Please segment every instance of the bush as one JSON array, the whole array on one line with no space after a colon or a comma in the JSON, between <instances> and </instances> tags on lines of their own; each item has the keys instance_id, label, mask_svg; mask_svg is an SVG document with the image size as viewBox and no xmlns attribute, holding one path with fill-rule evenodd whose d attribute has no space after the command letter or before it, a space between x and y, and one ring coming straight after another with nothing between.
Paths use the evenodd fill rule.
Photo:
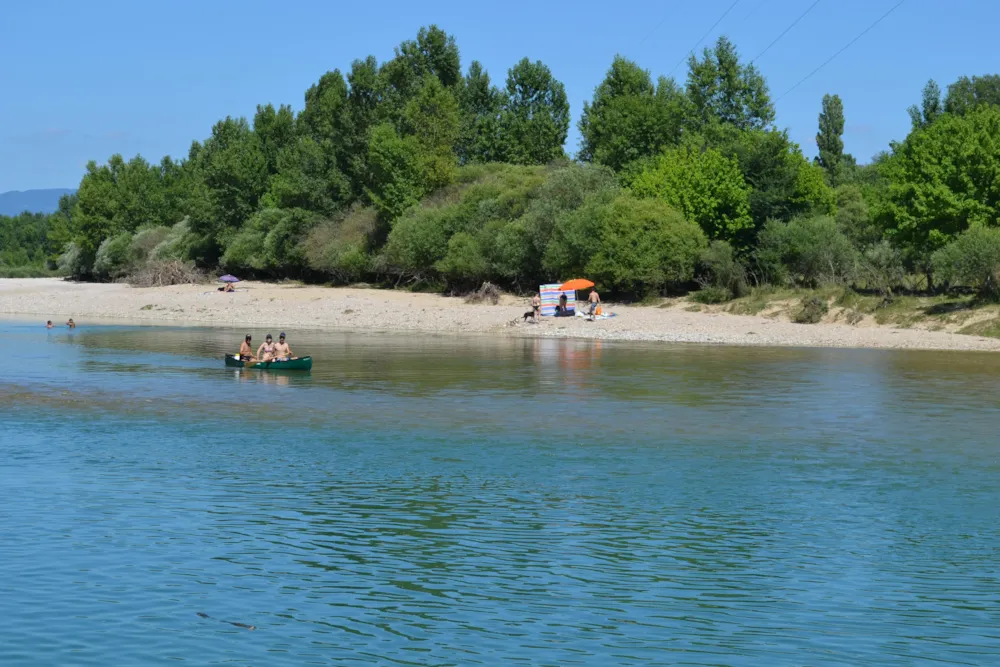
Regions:
<instances>
[{"instance_id":1,"label":"bush","mask_svg":"<svg viewBox=\"0 0 1000 667\"><path fill-rule=\"evenodd\" d=\"M747 288L747 276L746 269L729 244L724 241L712 241L702 253L699 259L701 274L698 281L704 291L709 288L714 288L717 295L723 292L729 295L725 300L745 295ZM706 295L701 298L711 298Z\"/></svg>"},{"instance_id":2,"label":"bush","mask_svg":"<svg viewBox=\"0 0 1000 667\"><path fill-rule=\"evenodd\" d=\"M905 278L905 269L901 253L887 241L881 241L868 248L862 253L859 272L867 287L877 291L882 295L888 298L892 298L892 290L902 284Z\"/></svg>"},{"instance_id":3,"label":"bush","mask_svg":"<svg viewBox=\"0 0 1000 667\"><path fill-rule=\"evenodd\" d=\"M828 312L828 306L825 301L815 296L803 298L800 308L794 316L792 321L802 324L812 324L819 323L824 315Z\"/></svg>"},{"instance_id":4,"label":"bush","mask_svg":"<svg viewBox=\"0 0 1000 667\"><path fill-rule=\"evenodd\" d=\"M170 236L171 228L164 226L158 226L138 230L132 239L129 250L129 254L133 264L143 263L148 260L154 250L164 241Z\"/></svg>"},{"instance_id":5,"label":"bush","mask_svg":"<svg viewBox=\"0 0 1000 667\"><path fill-rule=\"evenodd\" d=\"M474 170L483 175L471 183L446 189L409 210L394 222L379 262L389 271L401 277L433 279L443 272L451 283L477 284L486 278L503 279L516 283L525 279L539 263L531 245L533 240L522 219L545 182L546 172L541 167L506 167ZM467 173L469 168L464 168L459 172ZM450 243L460 233L457 241Z\"/></svg>"},{"instance_id":6,"label":"bush","mask_svg":"<svg viewBox=\"0 0 1000 667\"><path fill-rule=\"evenodd\" d=\"M585 275L611 290L637 295L662 291L670 286L692 281L696 262L708 242L700 227L658 199L639 199L626 192L612 198L606 193L599 193L578 209L562 215L558 220L544 262L551 273L564 276Z\"/></svg>"},{"instance_id":7,"label":"bush","mask_svg":"<svg viewBox=\"0 0 1000 667\"><path fill-rule=\"evenodd\" d=\"M58 270L60 274L76 279L86 276L89 272L89 268L86 263L84 254L80 248L76 243L70 242L57 261Z\"/></svg>"},{"instance_id":8,"label":"bush","mask_svg":"<svg viewBox=\"0 0 1000 667\"><path fill-rule=\"evenodd\" d=\"M191 230L189 220L186 218L170 228L169 232L150 252L148 258L155 261L176 260L187 261L202 255L205 247L209 242L207 238L200 237Z\"/></svg>"},{"instance_id":9,"label":"bush","mask_svg":"<svg viewBox=\"0 0 1000 667\"><path fill-rule=\"evenodd\" d=\"M827 215L807 218L797 218L787 223L769 221L759 235L758 261L768 278L776 284L785 283L813 287L823 284L842 284L855 278L857 266L857 254L850 242L838 227L836 221Z\"/></svg>"},{"instance_id":10,"label":"bush","mask_svg":"<svg viewBox=\"0 0 1000 667\"><path fill-rule=\"evenodd\" d=\"M314 227L303 242L301 251L305 259L306 264L311 270L330 276L335 282L343 284L360 281L373 269L371 256L368 250L378 226L378 222L375 210L371 208L354 208L341 219L327 220Z\"/></svg>"},{"instance_id":11,"label":"bush","mask_svg":"<svg viewBox=\"0 0 1000 667\"><path fill-rule=\"evenodd\" d=\"M133 236L127 232L123 232L115 236L107 238L100 244L95 257L94 272L98 277L105 280L118 278L129 272L133 266L130 250Z\"/></svg>"},{"instance_id":12,"label":"bush","mask_svg":"<svg viewBox=\"0 0 1000 667\"><path fill-rule=\"evenodd\" d=\"M227 270L233 271L243 269L273 275L279 273L286 275L300 273L305 264L301 243L305 236L316 223L316 215L301 209L271 209L262 210L253 215L234 237L228 243L221 260L222 266Z\"/></svg>"},{"instance_id":13,"label":"bush","mask_svg":"<svg viewBox=\"0 0 1000 667\"><path fill-rule=\"evenodd\" d=\"M966 285L974 288L983 298L1000 299L1000 229L977 226L968 229L952 242L935 252L932 257L933 268L937 277L953 285Z\"/></svg>"},{"instance_id":14,"label":"bush","mask_svg":"<svg viewBox=\"0 0 1000 667\"><path fill-rule=\"evenodd\" d=\"M733 299L734 296L730 289L724 287L720 287L708 285L691 294L690 299L695 302L710 305L724 303Z\"/></svg>"},{"instance_id":15,"label":"bush","mask_svg":"<svg viewBox=\"0 0 1000 667\"><path fill-rule=\"evenodd\" d=\"M435 264L435 269L448 280L449 285L462 287L477 283L489 274L489 265L476 238L467 232L459 232L449 240L445 257Z\"/></svg>"}]
</instances>

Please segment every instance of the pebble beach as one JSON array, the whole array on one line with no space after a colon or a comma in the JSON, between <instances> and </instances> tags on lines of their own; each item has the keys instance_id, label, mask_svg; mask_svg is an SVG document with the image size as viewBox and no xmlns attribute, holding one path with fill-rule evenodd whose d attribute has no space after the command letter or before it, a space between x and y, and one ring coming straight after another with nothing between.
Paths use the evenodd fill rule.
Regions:
<instances>
[{"instance_id":1,"label":"pebble beach","mask_svg":"<svg viewBox=\"0 0 1000 667\"><path fill-rule=\"evenodd\" d=\"M521 316L531 308L525 298L504 296L497 305L466 303L464 299L431 294L364 288L336 288L285 283L241 282L236 293L220 293L214 285L186 285L136 289L123 284L79 283L49 279L0 279L0 316L19 319L38 318L41 326L49 318L59 326L72 316L81 328L90 323L109 322L266 328L311 329L362 332L406 332L578 338L589 339L734 345L991 351L1000 350L1000 339L918 329L902 329L868 323L857 326L840 323L796 324L779 317L747 316L716 312L690 312L683 303L654 306L604 304L616 317L594 322L579 318L543 318L539 324L524 323Z\"/></svg>"}]
</instances>

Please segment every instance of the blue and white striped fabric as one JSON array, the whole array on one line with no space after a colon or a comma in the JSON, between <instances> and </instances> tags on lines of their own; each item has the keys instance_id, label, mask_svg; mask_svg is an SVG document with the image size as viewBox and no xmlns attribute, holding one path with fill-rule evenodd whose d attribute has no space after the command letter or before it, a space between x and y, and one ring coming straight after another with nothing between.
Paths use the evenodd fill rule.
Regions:
<instances>
[{"instance_id":1,"label":"blue and white striped fabric","mask_svg":"<svg viewBox=\"0 0 1000 667\"><path fill-rule=\"evenodd\" d=\"M561 284L541 285L539 289L542 304L541 309L542 316L554 316L558 302L559 304L559 297L564 293L567 298L567 307L570 312L575 312L576 300L575 292L571 290L561 291L559 288Z\"/></svg>"}]
</instances>

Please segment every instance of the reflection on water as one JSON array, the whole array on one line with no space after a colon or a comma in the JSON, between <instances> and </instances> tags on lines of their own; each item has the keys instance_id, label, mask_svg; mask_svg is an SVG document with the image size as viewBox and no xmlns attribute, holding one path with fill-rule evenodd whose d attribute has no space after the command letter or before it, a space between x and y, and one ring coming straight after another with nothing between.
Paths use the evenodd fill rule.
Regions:
<instances>
[{"instance_id":1,"label":"reflection on water","mask_svg":"<svg viewBox=\"0 0 1000 667\"><path fill-rule=\"evenodd\" d=\"M1 664L218 664L611 665L992 664L1000 651L996 528L1000 473L995 436L1000 366L993 355L754 349L477 338L338 335L289 331L292 349L315 358L312 373L226 369L221 360L245 331L111 327L58 332L7 323L0 331L25 357L0 379L0 609L5 610ZM257 625L255 633L195 615Z\"/></svg>"}]
</instances>

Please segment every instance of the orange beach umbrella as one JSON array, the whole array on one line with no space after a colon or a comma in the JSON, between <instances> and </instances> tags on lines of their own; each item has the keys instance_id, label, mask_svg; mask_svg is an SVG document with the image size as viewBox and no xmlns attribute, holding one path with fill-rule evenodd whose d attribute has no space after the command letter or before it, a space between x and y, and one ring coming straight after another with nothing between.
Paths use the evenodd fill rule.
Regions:
<instances>
[{"instance_id":1,"label":"orange beach umbrella","mask_svg":"<svg viewBox=\"0 0 1000 667\"><path fill-rule=\"evenodd\" d=\"M568 281L559 286L560 291L566 291L571 290L575 291L593 287L594 283L589 280L581 278L577 278Z\"/></svg>"}]
</instances>

